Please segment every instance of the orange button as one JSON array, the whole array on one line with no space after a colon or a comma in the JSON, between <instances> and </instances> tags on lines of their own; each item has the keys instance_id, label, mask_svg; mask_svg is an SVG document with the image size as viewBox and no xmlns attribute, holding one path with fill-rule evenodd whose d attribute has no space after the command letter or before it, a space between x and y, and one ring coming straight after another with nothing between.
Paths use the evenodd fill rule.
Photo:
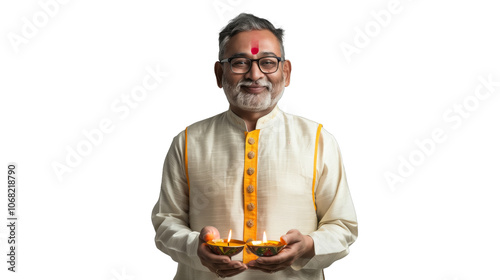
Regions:
<instances>
[{"instance_id":1,"label":"orange button","mask_svg":"<svg viewBox=\"0 0 500 280\"><path fill-rule=\"evenodd\" d=\"M255 156L255 152L254 151L250 151L247 155L249 159L253 159Z\"/></svg>"},{"instance_id":2,"label":"orange button","mask_svg":"<svg viewBox=\"0 0 500 280\"><path fill-rule=\"evenodd\" d=\"M250 219L250 220L247 221L246 225L251 228L252 227L254 226L254 221Z\"/></svg>"},{"instance_id":3,"label":"orange button","mask_svg":"<svg viewBox=\"0 0 500 280\"><path fill-rule=\"evenodd\" d=\"M256 206L252 203L249 203L247 206L248 211L253 211L255 207Z\"/></svg>"},{"instance_id":4,"label":"orange button","mask_svg":"<svg viewBox=\"0 0 500 280\"><path fill-rule=\"evenodd\" d=\"M252 185L248 185L247 190L248 193L250 193L254 192L254 186Z\"/></svg>"}]
</instances>

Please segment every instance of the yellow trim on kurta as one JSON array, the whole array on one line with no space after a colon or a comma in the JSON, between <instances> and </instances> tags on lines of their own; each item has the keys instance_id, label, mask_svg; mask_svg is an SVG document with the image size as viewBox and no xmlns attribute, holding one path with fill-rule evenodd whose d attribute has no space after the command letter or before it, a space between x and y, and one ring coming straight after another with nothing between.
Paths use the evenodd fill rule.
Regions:
<instances>
[{"instance_id":1,"label":"yellow trim on kurta","mask_svg":"<svg viewBox=\"0 0 500 280\"><path fill-rule=\"evenodd\" d=\"M257 213L258 209L257 198L257 173L258 146L260 129L249 132L245 132L245 151L244 158L245 156L244 167L243 187L244 199L244 223L243 239L246 243L247 239L257 240ZM249 261L257 259L258 257L244 249L243 256L243 263L248 263ZM246 190L249 185L254 186L254 191L250 193ZM247 154L252 151L256 154L251 159ZM250 211L247 205L251 203L255 206ZM253 169L253 173L247 171L251 168ZM250 222L251 226L248 226Z\"/></svg>"},{"instance_id":2,"label":"yellow trim on kurta","mask_svg":"<svg viewBox=\"0 0 500 280\"><path fill-rule=\"evenodd\" d=\"M320 124L319 123L316 135L315 145L314 160L313 178L312 185L312 195L313 203L316 211L315 196L315 188L317 172L317 158L318 148L319 138L321 131L322 125Z\"/></svg>"},{"instance_id":3,"label":"yellow trim on kurta","mask_svg":"<svg viewBox=\"0 0 500 280\"><path fill-rule=\"evenodd\" d=\"M190 192L190 184L188 172L188 136L187 132L188 128L186 126L185 133L185 146L184 155L185 171L188 187L188 195Z\"/></svg>"}]
</instances>

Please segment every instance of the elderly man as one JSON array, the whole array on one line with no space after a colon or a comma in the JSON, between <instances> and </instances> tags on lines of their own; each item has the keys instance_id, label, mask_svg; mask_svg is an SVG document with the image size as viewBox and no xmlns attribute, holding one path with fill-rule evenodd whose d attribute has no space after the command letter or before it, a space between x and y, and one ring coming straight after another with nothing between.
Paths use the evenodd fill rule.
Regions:
<instances>
[{"instance_id":1,"label":"elderly man","mask_svg":"<svg viewBox=\"0 0 500 280\"><path fill-rule=\"evenodd\" d=\"M238 279L324 279L322 269L348 254L350 246L357 238L357 221L337 143L331 134L325 131L320 124L281 111L276 105L290 81L291 63L284 59L283 29L277 29L267 20L248 14L239 14L219 34L219 61L215 63L215 74L218 86L223 89L229 102L229 111L191 125L174 138L164 164L160 197L153 210L152 219L156 234L156 246L179 264L175 279L214 279L218 277L232 277ZM261 239L265 231L269 240L282 240L288 245L276 256L258 258L247 249L232 258L212 253L205 242L226 237L231 229L233 238L245 241Z\"/></svg>"}]
</instances>

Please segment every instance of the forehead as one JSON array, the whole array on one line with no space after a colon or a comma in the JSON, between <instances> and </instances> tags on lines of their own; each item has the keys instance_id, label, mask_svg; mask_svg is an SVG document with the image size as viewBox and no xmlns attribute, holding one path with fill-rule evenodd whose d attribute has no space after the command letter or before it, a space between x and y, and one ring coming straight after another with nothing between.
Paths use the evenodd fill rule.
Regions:
<instances>
[{"instance_id":1,"label":"forehead","mask_svg":"<svg viewBox=\"0 0 500 280\"><path fill-rule=\"evenodd\" d=\"M247 56L258 56L262 52L274 52L277 56L281 56L280 45L278 40L274 34L268 30L253 30L251 31L247 31L241 32L231 38L228 42L225 53L224 57L230 57L235 54L240 53L244 53L249 55ZM258 53L254 54L255 50L251 50L257 46L258 48Z\"/></svg>"}]
</instances>

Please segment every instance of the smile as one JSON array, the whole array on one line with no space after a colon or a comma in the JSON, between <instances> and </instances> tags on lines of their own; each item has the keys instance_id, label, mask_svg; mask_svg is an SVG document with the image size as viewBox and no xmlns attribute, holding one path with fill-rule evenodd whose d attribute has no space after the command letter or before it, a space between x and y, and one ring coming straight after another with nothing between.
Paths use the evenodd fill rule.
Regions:
<instances>
[{"instance_id":1,"label":"smile","mask_svg":"<svg viewBox=\"0 0 500 280\"><path fill-rule=\"evenodd\" d=\"M241 87L245 92L252 93L256 93L254 94L260 93L268 89L264 86L241 86Z\"/></svg>"}]
</instances>

